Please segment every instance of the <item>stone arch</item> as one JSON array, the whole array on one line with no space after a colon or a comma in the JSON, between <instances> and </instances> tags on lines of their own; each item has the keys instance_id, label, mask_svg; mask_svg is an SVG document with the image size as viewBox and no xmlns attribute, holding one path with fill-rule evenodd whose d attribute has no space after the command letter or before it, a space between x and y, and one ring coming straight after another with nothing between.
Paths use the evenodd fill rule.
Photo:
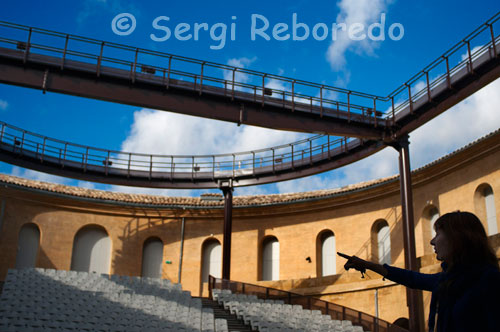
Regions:
<instances>
[{"instance_id":1,"label":"stone arch","mask_svg":"<svg viewBox=\"0 0 500 332\"><path fill-rule=\"evenodd\" d=\"M222 248L221 243L216 238L210 238L205 240L202 246L202 250L201 279L202 283L208 281L208 276L211 275L217 278L221 278L222 270Z\"/></svg>"},{"instance_id":2,"label":"stone arch","mask_svg":"<svg viewBox=\"0 0 500 332\"><path fill-rule=\"evenodd\" d=\"M79 230L75 235L73 245L71 265L71 270L87 272L104 273L109 273L110 269L111 255L111 241L106 230L102 226L96 225L86 225Z\"/></svg>"},{"instance_id":3,"label":"stone arch","mask_svg":"<svg viewBox=\"0 0 500 332\"><path fill-rule=\"evenodd\" d=\"M18 242L15 267L16 269L31 268L35 267L37 259L40 241L40 232L39 228L36 224L32 223L27 223L22 226L19 232L18 238Z\"/></svg>"},{"instance_id":4,"label":"stone arch","mask_svg":"<svg viewBox=\"0 0 500 332\"><path fill-rule=\"evenodd\" d=\"M336 240L334 232L328 229L320 232L318 235L316 240L317 274L318 277L332 275L336 274Z\"/></svg>"},{"instance_id":5,"label":"stone arch","mask_svg":"<svg viewBox=\"0 0 500 332\"><path fill-rule=\"evenodd\" d=\"M164 245L160 238L156 237L148 237L144 242L143 247L142 264L142 268L141 275L144 277L161 278L162 274L163 252Z\"/></svg>"}]
</instances>

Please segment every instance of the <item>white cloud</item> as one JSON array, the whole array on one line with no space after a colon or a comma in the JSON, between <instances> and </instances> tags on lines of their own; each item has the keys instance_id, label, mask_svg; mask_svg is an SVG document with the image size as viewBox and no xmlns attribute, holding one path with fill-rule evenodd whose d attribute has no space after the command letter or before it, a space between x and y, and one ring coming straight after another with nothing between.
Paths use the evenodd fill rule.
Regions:
<instances>
[{"instance_id":1,"label":"white cloud","mask_svg":"<svg viewBox=\"0 0 500 332\"><path fill-rule=\"evenodd\" d=\"M11 171L11 175L15 176L34 180L39 181L54 183L69 185L72 180L68 178L53 175L32 170L14 166Z\"/></svg>"},{"instance_id":2,"label":"white cloud","mask_svg":"<svg viewBox=\"0 0 500 332\"><path fill-rule=\"evenodd\" d=\"M411 143L410 148L413 168L422 166L487 134L500 128L500 96L498 92L500 88L500 79L496 80L457 105L413 132L410 136Z\"/></svg>"},{"instance_id":3,"label":"white cloud","mask_svg":"<svg viewBox=\"0 0 500 332\"><path fill-rule=\"evenodd\" d=\"M336 24L345 23L347 28L353 24L357 23L362 24L366 27L370 24L379 20L381 15L386 9L391 0L342 0L337 4L340 10L336 20ZM327 52L327 59L333 69L338 70L344 69L346 62L345 53L349 50L353 50L359 54L365 54L372 55L374 50L378 44L367 39L357 41L350 39L348 33L338 30L337 37L330 45Z\"/></svg>"},{"instance_id":4,"label":"white cloud","mask_svg":"<svg viewBox=\"0 0 500 332\"><path fill-rule=\"evenodd\" d=\"M0 110L6 110L8 106L8 102L4 100L1 100L0 98Z\"/></svg>"},{"instance_id":5,"label":"white cloud","mask_svg":"<svg viewBox=\"0 0 500 332\"><path fill-rule=\"evenodd\" d=\"M234 58L230 59L227 63L229 66L241 68L245 68L249 66L258 59L256 57L250 58L243 57L241 58ZM234 73L234 78L235 82L242 83L248 83L251 79L250 75L241 72L237 70ZM223 73L224 79L229 82L233 81L233 70L224 70ZM235 90L245 90L239 87L235 83ZM229 84L228 87L230 89L232 88L232 84Z\"/></svg>"},{"instance_id":6,"label":"white cloud","mask_svg":"<svg viewBox=\"0 0 500 332\"><path fill-rule=\"evenodd\" d=\"M306 136L305 134L281 131L251 126L238 126L233 123L224 122L166 112L143 109L134 113L134 120L130 134L122 144L122 151L151 154L174 155L200 155L239 152L271 147L276 145L288 143L298 140Z\"/></svg>"},{"instance_id":7,"label":"white cloud","mask_svg":"<svg viewBox=\"0 0 500 332\"><path fill-rule=\"evenodd\" d=\"M142 194L153 195L168 196L177 197L198 196L201 194L202 190L178 189L169 189L153 188L121 186L117 185L112 185L106 190L117 192L121 192L131 194Z\"/></svg>"}]
</instances>

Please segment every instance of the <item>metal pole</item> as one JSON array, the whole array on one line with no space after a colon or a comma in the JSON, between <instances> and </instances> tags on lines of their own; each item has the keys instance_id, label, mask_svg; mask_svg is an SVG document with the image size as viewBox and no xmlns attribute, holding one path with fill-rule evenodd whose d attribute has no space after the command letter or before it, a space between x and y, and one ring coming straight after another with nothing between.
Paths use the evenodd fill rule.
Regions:
<instances>
[{"instance_id":1,"label":"metal pole","mask_svg":"<svg viewBox=\"0 0 500 332\"><path fill-rule=\"evenodd\" d=\"M181 234L180 253L179 261L178 274L178 282L180 285L181 281L182 264L183 256L184 239L185 225L185 219L186 218L182 217L181 226Z\"/></svg>"},{"instance_id":2,"label":"metal pole","mask_svg":"<svg viewBox=\"0 0 500 332\"><path fill-rule=\"evenodd\" d=\"M409 136L405 135L396 142L394 147L398 150L399 154L400 187L402 211L403 233L405 260L405 268L414 271L418 270L416 255L414 226L413 203L412 193L410 164L409 155ZM410 332L416 332L420 331L420 324L423 320L420 319L420 311L418 307L418 291L407 288L407 303L409 310Z\"/></svg>"},{"instance_id":3,"label":"metal pole","mask_svg":"<svg viewBox=\"0 0 500 332\"><path fill-rule=\"evenodd\" d=\"M231 251L231 246L232 224L232 187L222 187L224 198L224 226L223 249L223 255L222 278L225 279L230 280L230 273Z\"/></svg>"}]
</instances>

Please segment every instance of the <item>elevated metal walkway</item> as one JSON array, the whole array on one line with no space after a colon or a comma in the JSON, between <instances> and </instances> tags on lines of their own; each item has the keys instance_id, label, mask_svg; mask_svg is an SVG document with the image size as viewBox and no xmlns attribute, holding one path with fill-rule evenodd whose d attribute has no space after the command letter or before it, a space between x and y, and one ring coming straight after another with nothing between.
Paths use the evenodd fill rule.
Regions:
<instances>
[{"instance_id":1,"label":"elevated metal walkway","mask_svg":"<svg viewBox=\"0 0 500 332\"><path fill-rule=\"evenodd\" d=\"M256 151L200 156L163 156L113 151L64 142L1 123L0 160L17 165L59 175L97 182L148 187L177 188L215 188L223 186L244 186L292 179L330 170L363 158L398 140L488 84L500 76L500 36L494 32L500 30L500 13L497 14L389 95L383 97L225 65L122 45L0 21L0 82L50 91L169 111L244 124L280 129L340 136L345 137L315 136L303 141ZM285 88L281 90L268 87L277 83Z\"/></svg>"}]
</instances>

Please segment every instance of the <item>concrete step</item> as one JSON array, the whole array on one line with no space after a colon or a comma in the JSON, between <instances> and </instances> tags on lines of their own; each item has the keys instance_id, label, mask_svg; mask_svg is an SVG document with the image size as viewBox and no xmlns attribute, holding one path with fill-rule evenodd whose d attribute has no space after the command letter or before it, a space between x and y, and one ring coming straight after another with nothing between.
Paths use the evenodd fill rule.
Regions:
<instances>
[{"instance_id":1,"label":"concrete step","mask_svg":"<svg viewBox=\"0 0 500 332\"><path fill-rule=\"evenodd\" d=\"M230 313L230 311L225 309L221 306L215 301L208 298L202 298L202 307L207 308L212 308L214 312L215 319L225 319L228 324L228 328L229 332L237 331L242 332L248 332L253 331L250 325L245 324L242 319L238 319L236 315Z\"/></svg>"}]
</instances>

